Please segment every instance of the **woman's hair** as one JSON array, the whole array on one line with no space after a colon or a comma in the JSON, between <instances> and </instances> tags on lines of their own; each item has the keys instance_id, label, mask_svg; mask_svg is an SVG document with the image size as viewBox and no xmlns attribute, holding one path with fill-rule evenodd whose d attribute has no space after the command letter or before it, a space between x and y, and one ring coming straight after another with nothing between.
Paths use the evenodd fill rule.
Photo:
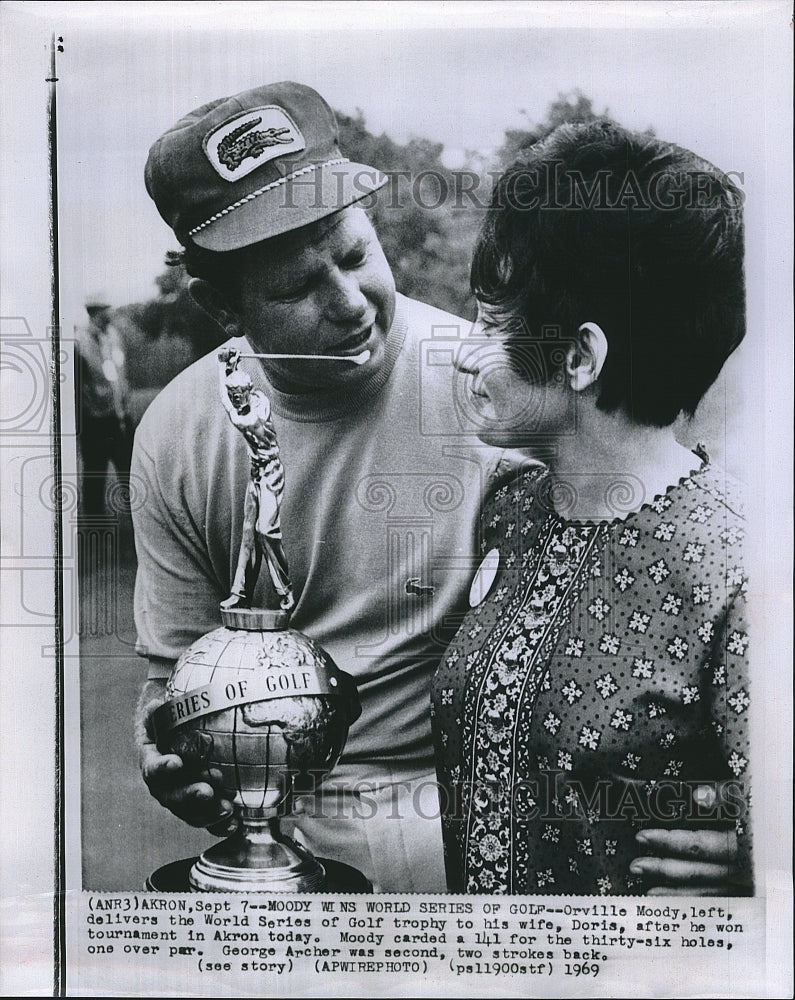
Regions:
<instances>
[{"instance_id":1,"label":"woman's hair","mask_svg":"<svg viewBox=\"0 0 795 1000\"><path fill-rule=\"evenodd\" d=\"M519 157L499 179L476 245L471 273L472 290L489 315L505 329L507 353L516 370L532 381L540 363L549 379L561 368L561 344L572 343L582 322L591 321L602 327L608 340L607 358L598 381L598 406L607 413L621 408L638 423L666 427L683 411L690 416L745 333L742 193L727 175L687 150L646 135L633 134L610 122L563 125Z\"/></svg>"}]
</instances>

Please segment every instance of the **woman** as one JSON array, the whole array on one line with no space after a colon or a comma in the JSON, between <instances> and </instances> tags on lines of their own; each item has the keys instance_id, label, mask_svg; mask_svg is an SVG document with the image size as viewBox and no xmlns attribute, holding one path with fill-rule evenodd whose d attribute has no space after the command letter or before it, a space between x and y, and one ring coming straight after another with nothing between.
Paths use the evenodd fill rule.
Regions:
<instances>
[{"instance_id":1,"label":"woman","mask_svg":"<svg viewBox=\"0 0 795 1000\"><path fill-rule=\"evenodd\" d=\"M472 608L437 671L433 702L449 889L470 892L635 894L647 888L637 869L635 835L645 827L707 827L736 832L744 871L750 869L747 823L747 641L741 543L744 528L734 487L704 453L685 450L673 434L678 420L692 414L745 332L741 194L726 176L688 151L605 123L561 127L509 168L498 184L473 257L472 283L481 311L476 334L455 365L466 380L484 442L543 450L547 468L534 463L495 493L481 520L484 564L473 587Z\"/></svg>"}]
</instances>

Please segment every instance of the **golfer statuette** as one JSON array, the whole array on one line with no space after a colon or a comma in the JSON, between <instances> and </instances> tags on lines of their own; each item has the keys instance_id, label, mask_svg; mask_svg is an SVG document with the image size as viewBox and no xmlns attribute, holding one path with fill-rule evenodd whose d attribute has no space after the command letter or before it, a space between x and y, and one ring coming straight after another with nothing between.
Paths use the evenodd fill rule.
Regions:
<instances>
[{"instance_id":1,"label":"golfer statuette","mask_svg":"<svg viewBox=\"0 0 795 1000\"><path fill-rule=\"evenodd\" d=\"M218 354L221 385L221 400L234 427L243 434L249 450L251 462L250 480L246 492L242 538L239 557L230 597L221 604L221 609L250 608L262 558L266 560L271 579L283 610L289 611L294 604L287 563L282 543L279 511L284 485L284 475L267 395L253 387L250 375L239 369L240 353L233 349L222 349Z\"/></svg>"},{"instance_id":2,"label":"golfer statuette","mask_svg":"<svg viewBox=\"0 0 795 1000\"><path fill-rule=\"evenodd\" d=\"M343 749L349 728L361 712L354 679L336 666L330 656L312 639L288 626L294 602L278 515L285 478L267 397L240 367L241 353L227 348L218 352L221 399L233 425L244 435L252 463L245 498L241 547L230 595L220 606L222 625L193 643L177 661L166 687L167 700L153 716L157 741L163 752L178 753L187 765L219 770L223 778L224 794L232 800L240 820L237 833L205 851L190 868L189 887L197 891L290 892L338 890L323 865L300 844L280 832L280 817L288 813L294 791L308 791L334 767ZM263 559L281 607L274 609L252 607L254 590ZM157 872L149 880L157 888Z\"/></svg>"}]
</instances>

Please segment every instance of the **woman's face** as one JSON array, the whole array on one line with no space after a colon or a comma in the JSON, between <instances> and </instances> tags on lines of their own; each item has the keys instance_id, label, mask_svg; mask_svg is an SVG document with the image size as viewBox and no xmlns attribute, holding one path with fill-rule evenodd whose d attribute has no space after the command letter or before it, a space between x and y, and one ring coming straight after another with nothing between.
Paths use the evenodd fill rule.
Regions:
<instances>
[{"instance_id":1,"label":"woman's face","mask_svg":"<svg viewBox=\"0 0 795 1000\"><path fill-rule=\"evenodd\" d=\"M505 345L507 323L490 316L486 309L482 308L469 336L459 347L454 363L457 380L464 380L463 392L457 395L465 400L468 418L475 426L478 437L486 443L498 446L520 446L534 436L570 432L573 428L573 394L566 389L562 364L550 372L544 358L547 353L533 348L532 336L523 341L522 356L528 371L527 377L517 372Z\"/></svg>"}]
</instances>

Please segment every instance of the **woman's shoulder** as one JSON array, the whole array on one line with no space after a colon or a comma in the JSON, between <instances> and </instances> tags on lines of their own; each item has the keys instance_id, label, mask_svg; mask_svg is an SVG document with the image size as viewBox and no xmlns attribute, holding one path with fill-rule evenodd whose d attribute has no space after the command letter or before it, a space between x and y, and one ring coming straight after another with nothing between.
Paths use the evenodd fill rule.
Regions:
<instances>
[{"instance_id":1,"label":"woman's shoulder","mask_svg":"<svg viewBox=\"0 0 795 1000\"><path fill-rule=\"evenodd\" d=\"M541 485L549 479L549 471L546 465L536 459L525 456L518 452L504 451L496 464L487 487L484 509L490 506L503 504L510 497L513 502L526 499L535 500Z\"/></svg>"},{"instance_id":2,"label":"woman's shoulder","mask_svg":"<svg viewBox=\"0 0 795 1000\"><path fill-rule=\"evenodd\" d=\"M481 517L482 545L493 542L497 535L510 535L517 529L521 530L524 525L543 518L549 511L549 504L545 500L549 478L549 471L543 463L514 452L505 452L498 463L487 489Z\"/></svg>"},{"instance_id":3,"label":"woman's shoulder","mask_svg":"<svg viewBox=\"0 0 795 1000\"><path fill-rule=\"evenodd\" d=\"M666 516L670 520L690 523L694 526L719 523L725 528L734 525L738 531L743 528L745 521L745 486L720 466L706 460L701 469L684 478L662 498L656 498L649 506Z\"/></svg>"},{"instance_id":4,"label":"woman's shoulder","mask_svg":"<svg viewBox=\"0 0 795 1000\"><path fill-rule=\"evenodd\" d=\"M724 516L735 517L740 520L745 520L745 495L746 489L743 483L720 466L713 464L707 464L700 474L691 477L694 484L693 493L702 495L707 503L714 503L720 508Z\"/></svg>"},{"instance_id":5,"label":"woman's shoulder","mask_svg":"<svg viewBox=\"0 0 795 1000\"><path fill-rule=\"evenodd\" d=\"M714 603L713 612L724 611L730 596L745 585L744 554L745 526L742 485L719 467L705 462L700 469L683 478L663 495L646 504L643 511L620 526L613 537L631 576L644 580L647 588L653 583L659 592L659 599L671 607L670 615L678 615L678 608L692 601L694 610L702 619L715 616L709 613L710 602Z\"/></svg>"}]
</instances>

